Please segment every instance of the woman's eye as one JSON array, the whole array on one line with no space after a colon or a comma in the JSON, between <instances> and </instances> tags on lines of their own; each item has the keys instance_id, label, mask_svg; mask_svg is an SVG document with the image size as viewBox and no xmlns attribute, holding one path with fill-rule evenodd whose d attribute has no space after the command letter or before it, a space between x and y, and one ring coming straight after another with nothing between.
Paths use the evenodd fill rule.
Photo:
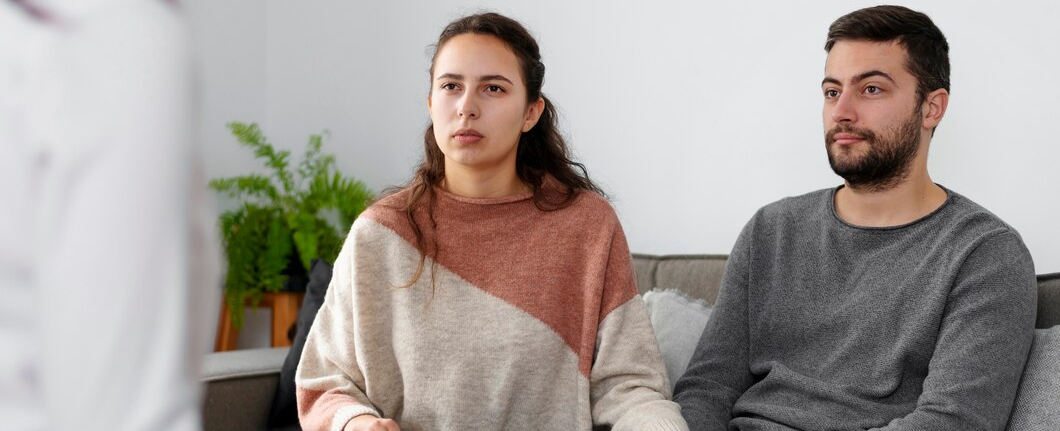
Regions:
<instances>
[{"instance_id":1,"label":"woman's eye","mask_svg":"<svg viewBox=\"0 0 1060 431\"><path fill-rule=\"evenodd\" d=\"M505 90L501 87L496 85L489 85L485 88L487 92L502 92Z\"/></svg>"},{"instance_id":2,"label":"woman's eye","mask_svg":"<svg viewBox=\"0 0 1060 431\"><path fill-rule=\"evenodd\" d=\"M443 83L440 88L444 90L453 90L457 89L457 88L456 84L452 83Z\"/></svg>"}]
</instances>

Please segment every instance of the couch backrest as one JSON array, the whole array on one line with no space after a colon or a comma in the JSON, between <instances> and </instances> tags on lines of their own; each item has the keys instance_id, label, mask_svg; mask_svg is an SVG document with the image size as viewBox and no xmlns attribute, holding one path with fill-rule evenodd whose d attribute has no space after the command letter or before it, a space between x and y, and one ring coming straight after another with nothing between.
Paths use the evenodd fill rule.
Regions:
<instances>
[{"instance_id":1,"label":"couch backrest","mask_svg":"<svg viewBox=\"0 0 1060 431\"><path fill-rule=\"evenodd\" d=\"M642 294L656 287L677 289L691 297L702 299L713 305L717 297L727 255L652 255L635 253L632 257L639 290ZM1038 308L1036 325L1039 329L1060 325L1060 273L1038 275Z\"/></svg>"},{"instance_id":2,"label":"couch backrest","mask_svg":"<svg viewBox=\"0 0 1060 431\"><path fill-rule=\"evenodd\" d=\"M1037 328L1048 328L1056 325L1060 325L1060 273L1053 273L1038 276L1038 282L1039 292L1038 299Z\"/></svg>"}]
</instances>

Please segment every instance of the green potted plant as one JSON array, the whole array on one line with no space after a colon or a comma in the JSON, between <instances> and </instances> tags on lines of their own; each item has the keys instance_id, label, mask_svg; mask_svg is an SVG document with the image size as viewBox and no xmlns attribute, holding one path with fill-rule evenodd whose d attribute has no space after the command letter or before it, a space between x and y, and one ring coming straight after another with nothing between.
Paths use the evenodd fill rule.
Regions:
<instances>
[{"instance_id":1,"label":"green potted plant","mask_svg":"<svg viewBox=\"0 0 1060 431\"><path fill-rule=\"evenodd\" d=\"M301 161L293 168L288 150L277 151L265 138L258 125L234 122L227 125L240 144L254 151L255 157L262 160L269 171L269 175L251 174L210 180L210 187L239 201L240 206L219 216L223 243L228 265L225 280L225 298L235 329L242 328L244 305L249 297L255 307L265 291L304 290L308 271L314 258L333 263L352 222L366 207L373 197L372 192L360 181L343 176L336 170L334 156L322 152L322 134L311 135Z\"/></svg>"}]
</instances>

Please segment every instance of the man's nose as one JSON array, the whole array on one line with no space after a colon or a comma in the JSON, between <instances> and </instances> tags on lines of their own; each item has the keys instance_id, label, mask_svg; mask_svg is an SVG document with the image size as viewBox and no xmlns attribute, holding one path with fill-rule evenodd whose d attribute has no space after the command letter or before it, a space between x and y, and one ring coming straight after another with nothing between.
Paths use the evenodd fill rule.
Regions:
<instances>
[{"instance_id":1,"label":"man's nose","mask_svg":"<svg viewBox=\"0 0 1060 431\"><path fill-rule=\"evenodd\" d=\"M831 120L836 123L849 122L857 122L857 113L853 94L852 96L844 92L839 95L831 109Z\"/></svg>"}]
</instances>

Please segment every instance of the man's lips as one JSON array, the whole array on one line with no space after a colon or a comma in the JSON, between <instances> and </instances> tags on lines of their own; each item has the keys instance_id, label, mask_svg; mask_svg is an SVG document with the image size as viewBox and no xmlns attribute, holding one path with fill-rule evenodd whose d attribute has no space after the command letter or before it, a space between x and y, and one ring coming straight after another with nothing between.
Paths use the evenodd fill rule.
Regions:
<instances>
[{"instance_id":1,"label":"man's lips","mask_svg":"<svg viewBox=\"0 0 1060 431\"><path fill-rule=\"evenodd\" d=\"M836 133L833 137L833 142L839 145L850 145L865 140L862 136L852 133Z\"/></svg>"},{"instance_id":2,"label":"man's lips","mask_svg":"<svg viewBox=\"0 0 1060 431\"><path fill-rule=\"evenodd\" d=\"M453 138L457 141L461 143L468 144L477 142L484 137L479 133L473 129L461 129L453 134Z\"/></svg>"}]
</instances>

